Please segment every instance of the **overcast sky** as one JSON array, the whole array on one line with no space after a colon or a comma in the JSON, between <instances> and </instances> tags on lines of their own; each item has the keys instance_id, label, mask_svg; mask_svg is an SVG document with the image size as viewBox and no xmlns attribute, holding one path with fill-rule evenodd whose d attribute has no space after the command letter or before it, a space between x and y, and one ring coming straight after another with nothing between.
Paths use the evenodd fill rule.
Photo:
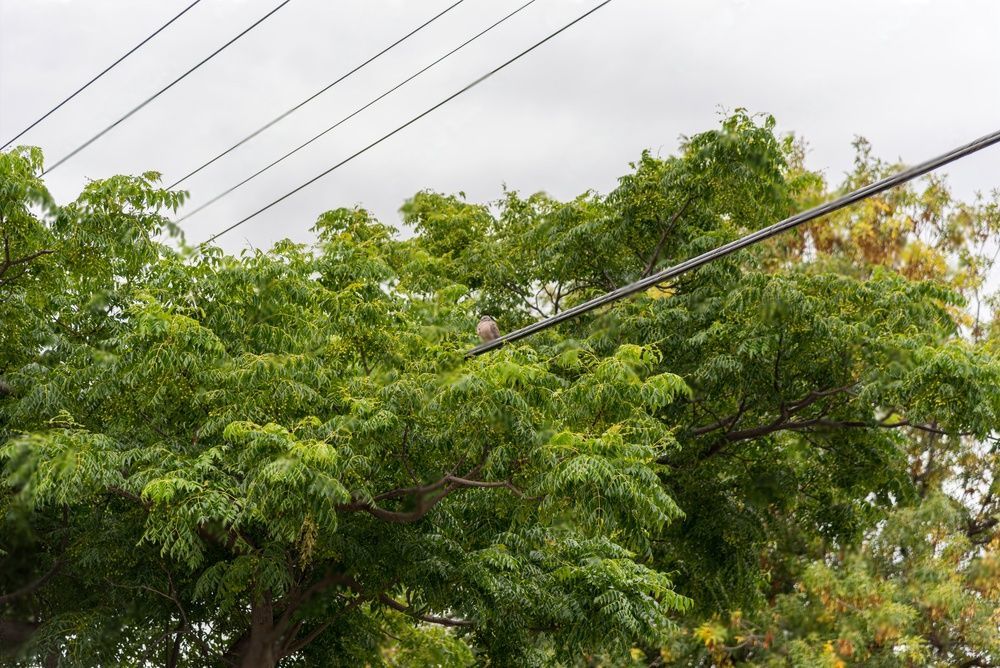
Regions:
<instances>
[{"instance_id":1,"label":"overcast sky","mask_svg":"<svg viewBox=\"0 0 1000 668\"><path fill-rule=\"evenodd\" d=\"M403 201L421 188L465 193L471 201L494 201L504 186L568 199L590 188L606 193L645 147L666 155L676 148L679 136L716 127L721 109L743 108L776 115L781 132L792 131L809 141L808 164L836 183L851 165L853 136L867 136L881 157L917 162L997 129L1000 117L1000 2L995 0L616 0L506 70L220 240L226 250L266 246L283 236L305 241L319 212L360 203L394 224ZM454 2L449 0L293 0L264 23L119 127L47 176L49 187L61 202L74 198L87 179L157 169L170 183ZM0 143L7 140L191 2L187 0L0 0ZM197 242L250 213L393 129L593 6L598 0L538 0L527 10L274 169L184 223L189 240ZM204 0L195 8L18 142L42 146L50 165L277 5L279 0ZM525 0L466 0L431 26L184 185L195 207L344 116L518 6ZM1000 187L999 146L946 168L951 185L962 198Z\"/></svg>"}]
</instances>

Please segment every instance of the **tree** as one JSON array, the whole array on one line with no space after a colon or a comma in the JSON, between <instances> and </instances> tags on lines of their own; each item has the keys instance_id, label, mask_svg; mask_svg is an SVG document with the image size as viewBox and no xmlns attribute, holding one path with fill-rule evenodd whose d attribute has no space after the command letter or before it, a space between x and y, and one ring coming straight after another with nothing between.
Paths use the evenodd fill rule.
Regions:
<instances>
[{"instance_id":1,"label":"tree","mask_svg":"<svg viewBox=\"0 0 1000 668\"><path fill-rule=\"evenodd\" d=\"M657 528L680 514L657 480L656 443L664 435L623 425L600 433L578 432L561 417L574 394L597 382L596 372L614 366L624 405L639 413L680 398L687 389L677 376L650 373L656 353L631 344L572 379L561 376L534 350L513 350L469 365L460 354L474 322L466 306L455 304L455 290L427 294L402 292L396 267L418 258L363 211L336 210L320 217L313 248L283 242L270 251L225 258L215 249L176 251L154 239L181 196L155 189L155 174L91 183L77 202L36 219L25 193L40 192L38 153L4 154L10 244L13 262L27 267L5 287L4 304L21 309L4 335L26 337L18 320L30 318L35 333L4 360L4 581L3 614L6 643L18 653L72 664L275 665L280 661L349 664L377 660L383 640L400 626L399 615L471 636L495 663L522 663L543 650L570 657L589 648L627 649L633 637L661 638L671 613L688 606L665 575L636 561ZM403 652L454 643L453 637L410 631Z\"/></svg>"},{"instance_id":2,"label":"tree","mask_svg":"<svg viewBox=\"0 0 1000 668\"><path fill-rule=\"evenodd\" d=\"M859 509L839 509L838 515L854 523L854 532L830 532L831 525L817 517L818 533L793 520L811 503L812 494L796 501L794 507L771 505L764 521L773 526L757 553L764 602L728 601L690 617L664 651L668 664L683 665L746 665L987 666L1000 664L998 540L998 459L995 382L987 378L997 370L996 346L983 319L983 287L996 258L989 242L997 233L997 193L970 204L954 201L943 178L931 177L924 187L905 187L824 220L768 249L768 266L781 272L795 262L812 274L846 274L871 284L883 281L887 267L904 275L910 285L932 282L949 288L951 298L934 300L946 328L924 342L899 340L897 351L874 367L906 372L877 384L912 389L934 379L904 402L880 393L873 402L887 419L878 424L824 418L804 432L786 433L779 445L792 448L802 438L822 456L844 447L846 433L877 428L893 433L895 463L863 460L865 450L852 445L839 473L859 468L897 475L898 487L885 498L855 496ZM869 143L858 139L855 170L838 190L844 193L895 168L872 158ZM813 181L801 195L803 207L824 198L822 182ZM922 414L923 426L914 428L914 414ZM849 390L859 398L864 396L860 385ZM833 510L833 497L818 499ZM801 166L801 147L792 158ZM764 431L780 427L783 417Z\"/></svg>"},{"instance_id":3,"label":"tree","mask_svg":"<svg viewBox=\"0 0 1000 668\"><path fill-rule=\"evenodd\" d=\"M508 331L769 223L825 192L823 180L803 167L801 143L774 135L774 120L737 111L718 128L683 140L677 155L661 159L644 153L608 195L589 192L569 202L508 192L492 207L426 191L403 205L406 239L362 209L335 209L318 217L314 244L281 243L233 258L212 247L189 248L165 217L184 197L158 188L155 173L92 182L74 204L55 206L40 180L41 154L23 149L1 155L3 230L18 270L0 285L3 396L0 401L3 518L0 623L10 655L25 663L148 665L469 665L630 664L638 660L809 662L845 638L859 657L888 657L904 637L909 656L992 660L988 629L997 497L975 479L996 481L994 430L1000 408L1000 367L985 318L968 319L963 299L981 295L988 263L978 240L996 220L993 204L957 205L944 196L901 198L891 216L925 205L931 218L883 254L855 255L865 209L707 266L692 275L475 360L464 359L480 312L492 313ZM930 572L954 574L944 618L965 620L962 628L934 626L939 649L909 611ZM863 603L895 624L870 650L861 620L804 621L824 598ZM916 532L932 526L967 536L949 563ZM942 496L961 467L981 508ZM906 567L896 571L892 550L903 544ZM843 568L825 556L842 551Z\"/></svg>"}]
</instances>

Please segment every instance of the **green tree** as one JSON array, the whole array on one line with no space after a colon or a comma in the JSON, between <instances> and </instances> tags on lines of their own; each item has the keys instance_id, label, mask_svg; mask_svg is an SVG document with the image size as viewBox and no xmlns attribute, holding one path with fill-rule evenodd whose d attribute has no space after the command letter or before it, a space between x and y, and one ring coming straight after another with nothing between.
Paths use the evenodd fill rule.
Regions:
<instances>
[{"instance_id":1,"label":"green tree","mask_svg":"<svg viewBox=\"0 0 1000 668\"><path fill-rule=\"evenodd\" d=\"M165 217L184 197L158 189L155 174L93 182L75 203L56 207L40 182L41 155L24 149L1 155L3 230L13 268L0 282L2 489L0 632L9 656L25 663L146 665L591 665L755 663L995 661L997 454L993 434L1000 408L998 346L980 303L989 262L985 240L998 224L995 203L953 203L941 181L896 193L888 204L851 211L481 358L464 360L480 312L492 313L507 331L760 227L826 195L824 180L805 169L803 144L774 134L774 120L738 110L716 129L685 138L674 157L643 156L606 196L591 191L569 202L508 191L493 207L427 191L403 205L406 239L362 209L329 210L315 222L315 241L228 256L215 248L188 248ZM888 169L861 144L856 182Z\"/></svg>"},{"instance_id":2,"label":"green tree","mask_svg":"<svg viewBox=\"0 0 1000 668\"><path fill-rule=\"evenodd\" d=\"M421 258L363 211L336 210L319 218L312 247L282 242L270 251L227 258L214 249L176 251L154 240L180 197L154 188L155 175L94 182L75 203L36 218L26 193L48 202L38 178L38 154L5 153L5 221L13 265L26 267L4 284L4 304L24 312L4 321L5 337L24 337L4 359L3 632L8 653L75 665L165 663L169 665L313 663L354 665L377 661L388 638L401 638L400 656L447 655L467 664L469 650L449 650L459 632L495 663L521 664L597 650L625 652L637 636L655 642L689 601L675 593L669 577L639 562L657 528L681 514L658 481L657 443L665 435L623 423L599 433L578 431L562 417L575 394L609 380L628 394L618 402L638 415L683 397L687 387L677 376L651 373L656 352L633 344L565 378L538 352L523 348L464 365L461 354L475 321L467 306L456 304L456 289L408 293L397 286L420 281L398 272ZM449 636L411 629L399 635L400 617L453 629ZM19 320L31 318L30 337Z\"/></svg>"},{"instance_id":3,"label":"green tree","mask_svg":"<svg viewBox=\"0 0 1000 668\"><path fill-rule=\"evenodd\" d=\"M984 286L996 258L989 242L998 233L997 193L969 204L953 200L944 179L935 176L918 185L904 187L823 220L770 247L768 265L782 274L796 264L812 275L846 275L872 285L882 280L888 268L901 274L911 286L930 282L946 288L953 296L926 301L941 310L942 330L925 329L926 343L900 341L897 351L874 367L895 372L877 385L895 390L876 394L874 403L885 417L876 428L892 431L896 461L864 461L861 447L849 449L841 471L872 466L897 477L898 487L886 499L855 497L861 508L837 511L856 525L854 534L804 531L794 517L810 504L809 496L795 501L798 508L768 507L769 539L758 551L764 602L727 601L688 618L664 652L668 663L678 665L981 666L1000 665L1000 603L998 470L996 381L987 380L997 369L996 345L984 323ZM894 168L873 158L868 143L858 139L855 170L835 192L824 195L825 184L814 179L800 195L802 207L879 177ZM823 419L795 435L812 445L810 457L835 452L847 432L865 428L864 421ZM801 174L801 144L790 160ZM837 498L820 498L830 511ZM786 435L782 448L794 444Z\"/></svg>"}]
</instances>

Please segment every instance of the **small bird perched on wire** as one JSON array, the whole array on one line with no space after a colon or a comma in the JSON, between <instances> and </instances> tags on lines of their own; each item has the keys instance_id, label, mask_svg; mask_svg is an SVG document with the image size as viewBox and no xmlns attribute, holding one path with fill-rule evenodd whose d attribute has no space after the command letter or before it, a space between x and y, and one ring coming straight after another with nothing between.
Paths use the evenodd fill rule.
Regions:
<instances>
[{"instance_id":1,"label":"small bird perched on wire","mask_svg":"<svg viewBox=\"0 0 1000 668\"><path fill-rule=\"evenodd\" d=\"M490 315L483 315L477 325L476 330L483 343L492 341L500 337L500 333L495 320Z\"/></svg>"}]
</instances>

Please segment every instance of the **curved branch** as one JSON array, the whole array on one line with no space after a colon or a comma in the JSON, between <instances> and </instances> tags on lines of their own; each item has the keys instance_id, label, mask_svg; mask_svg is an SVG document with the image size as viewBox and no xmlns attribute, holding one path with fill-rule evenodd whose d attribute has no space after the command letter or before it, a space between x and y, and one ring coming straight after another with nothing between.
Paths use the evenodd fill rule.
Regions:
<instances>
[{"instance_id":1,"label":"curved branch","mask_svg":"<svg viewBox=\"0 0 1000 668\"><path fill-rule=\"evenodd\" d=\"M521 498L529 498L509 480L501 481L483 481L447 474L435 482L425 485L393 489L374 496L372 501L360 500L338 505L337 509L344 512L366 512L380 519L395 523L409 523L419 521L436 505L456 490L466 488L483 488L488 489L505 488ZM403 512L387 510L376 505L375 501L397 499L405 496L412 496L416 498L417 506L413 511ZM474 475L480 467L476 467L466 475ZM428 499L426 495L443 490Z\"/></svg>"},{"instance_id":2,"label":"curved branch","mask_svg":"<svg viewBox=\"0 0 1000 668\"><path fill-rule=\"evenodd\" d=\"M506 488L520 498L527 498L524 492L518 488L509 480L492 482L490 481L482 481L470 480L455 476L451 475L445 477L448 482L458 487L479 488L486 488L490 489L497 488Z\"/></svg>"},{"instance_id":3,"label":"curved branch","mask_svg":"<svg viewBox=\"0 0 1000 668\"><path fill-rule=\"evenodd\" d=\"M400 603L391 597L383 593L379 595L379 601L391 608L420 621L450 627L472 627L476 624L473 621L422 614L417 612L411 608Z\"/></svg>"},{"instance_id":4,"label":"curved branch","mask_svg":"<svg viewBox=\"0 0 1000 668\"><path fill-rule=\"evenodd\" d=\"M366 512L380 519L393 523L411 523L421 520L432 508L458 488L451 488L444 491L428 500L421 496L417 507L414 511L402 512L385 510L368 501L357 501L345 504L339 504L336 509L346 512Z\"/></svg>"},{"instance_id":5,"label":"curved branch","mask_svg":"<svg viewBox=\"0 0 1000 668\"><path fill-rule=\"evenodd\" d=\"M383 500L399 498L403 496L421 495L436 491L447 484L449 476L445 476L435 482L427 485L393 489L383 493L373 496L373 500Z\"/></svg>"}]
</instances>

